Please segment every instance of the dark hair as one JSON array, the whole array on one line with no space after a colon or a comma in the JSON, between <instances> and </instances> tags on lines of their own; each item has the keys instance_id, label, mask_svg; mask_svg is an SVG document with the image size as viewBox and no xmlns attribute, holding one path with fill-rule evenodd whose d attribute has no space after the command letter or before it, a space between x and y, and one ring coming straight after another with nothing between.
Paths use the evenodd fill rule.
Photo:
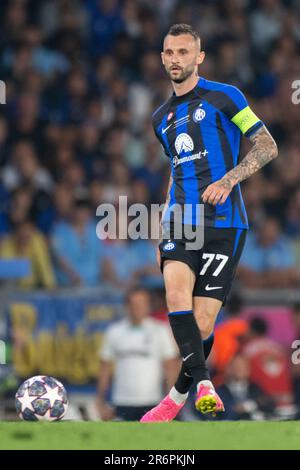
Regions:
<instances>
[{"instance_id":1,"label":"dark hair","mask_svg":"<svg viewBox=\"0 0 300 470\"><path fill-rule=\"evenodd\" d=\"M259 336L264 336L267 334L268 330L268 325L266 321L261 317L252 317L250 321L250 330L255 333Z\"/></svg>"},{"instance_id":2,"label":"dark hair","mask_svg":"<svg viewBox=\"0 0 300 470\"><path fill-rule=\"evenodd\" d=\"M75 200L75 208L78 209L91 209L91 205L88 199L80 198L82 199L77 198L79 199Z\"/></svg>"},{"instance_id":3,"label":"dark hair","mask_svg":"<svg viewBox=\"0 0 300 470\"><path fill-rule=\"evenodd\" d=\"M300 313L300 301L297 301L291 305L291 307L293 311L294 315L295 313L298 314Z\"/></svg>"},{"instance_id":4,"label":"dark hair","mask_svg":"<svg viewBox=\"0 0 300 470\"><path fill-rule=\"evenodd\" d=\"M191 26L187 24L182 23L180 24L176 24L172 25L168 32L167 31L167 35L178 36L184 34L188 34L192 36L195 40L200 40L200 36L199 35Z\"/></svg>"},{"instance_id":5,"label":"dark hair","mask_svg":"<svg viewBox=\"0 0 300 470\"><path fill-rule=\"evenodd\" d=\"M141 293L139 292L145 293L148 295L150 295L149 291L147 288L142 285L134 285L134 286L127 290L126 294L124 299L125 303L128 303L131 297L136 293Z\"/></svg>"},{"instance_id":6,"label":"dark hair","mask_svg":"<svg viewBox=\"0 0 300 470\"><path fill-rule=\"evenodd\" d=\"M11 222L12 231L17 232L23 228L24 226L29 225L32 227L34 227L34 221L30 218L26 216L25 216L23 220L15 222Z\"/></svg>"},{"instance_id":7,"label":"dark hair","mask_svg":"<svg viewBox=\"0 0 300 470\"><path fill-rule=\"evenodd\" d=\"M242 296L236 291L232 291L226 303L225 308L226 314L231 317L235 317L240 315L242 310L244 306L244 300Z\"/></svg>"}]
</instances>

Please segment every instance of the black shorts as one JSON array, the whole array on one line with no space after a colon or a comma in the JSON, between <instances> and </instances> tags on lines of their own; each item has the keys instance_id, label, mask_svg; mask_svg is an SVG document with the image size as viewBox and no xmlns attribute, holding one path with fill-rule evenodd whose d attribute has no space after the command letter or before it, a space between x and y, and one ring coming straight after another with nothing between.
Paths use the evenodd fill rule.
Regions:
<instances>
[{"instance_id":1,"label":"black shorts","mask_svg":"<svg viewBox=\"0 0 300 470\"><path fill-rule=\"evenodd\" d=\"M222 301L224 306L232 284L236 270L239 261L244 247L247 230L235 228L223 228L205 227L204 232L204 243L202 248L198 250L187 250L186 247L187 240L170 238L162 241L159 246L161 255L161 271L163 271L164 260L175 260L184 262L193 270L196 276L195 287L194 285L193 296L198 296L211 297Z\"/></svg>"}]
</instances>

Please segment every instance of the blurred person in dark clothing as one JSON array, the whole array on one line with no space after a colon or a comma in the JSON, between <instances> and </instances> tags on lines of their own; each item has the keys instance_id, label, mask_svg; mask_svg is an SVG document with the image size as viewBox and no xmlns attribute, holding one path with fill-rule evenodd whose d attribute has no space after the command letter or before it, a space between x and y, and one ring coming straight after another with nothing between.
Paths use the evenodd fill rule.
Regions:
<instances>
[{"instance_id":1,"label":"blurred person in dark clothing","mask_svg":"<svg viewBox=\"0 0 300 470\"><path fill-rule=\"evenodd\" d=\"M72 160L64 169L61 174L59 181L71 187L73 192L74 192L75 196L78 200L83 200L87 198L88 194L88 189L86 185L86 176L84 170L82 166L78 161Z\"/></svg>"},{"instance_id":2,"label":"blurred person in dark clothing","mask_svg":"<svg viewBox=\"0 0 300 470\"><path fill-rule=\"evenodd\" d=\"M7 141L8 137L8 126L6 118L4 116L0 116L0 165L2 165L6 162L8 151Z\"/></svg>"},{"instance_id":3,"label":"blurred person in dark clothing","mask_svg":"<svg viewBox=\"0 0 300 470\"><path fill-rule=\"evenodd\" d=\"M300 233L300 188L297 188L292 194L289 201L286 213L286 225L285 223L286 232L293 237L297 247L299 243Z\"/></svg>"},{"instance_id":4,"label":"blurred person in dark clothing","mask_svg":"<svg viewBox=\"0 0 300 470\"><path fill-rule=\"evenodd\" d=\"M27 219L31 219L32 197L32 191L25 186L22 186L11 192L10 195L11 196L9 201L0 213L0 234L7 234L11 231L13 226Z\"/></svg>"},{"instance_id":5,"label":"blurred person in dark clothing","mask_svg":"<svg viewBox=\"0 0 300 470\"><path fill-rule=\"evenodd\" d=\"M291 309L293 325L294 325L294 335L295 339L300 339L300 302L297 302L292 305Z\"/></svg>"},{"instance_id":6,"label":"blurred person in dark clothing","mask_svg":"<svg viewBox=\"0 0 300 470\"><path fill-rule=\"evenodd\" d=\"M81 130L80 140L77 152L79 160L84 168L86 176L90 180L97 175L99 177L103 177L105 173L103 154L101 146L101 135L99 132L99 128L95 124L89 123L91 124L85 123L87 124L82 125Z\"/></svg>"},{"instance_id":7,"label":"blurred person in dark clothing","mask_svg":"<svg viewBox=\"0 0 300 470\"><path fill-rule=\"evenodd\" d=\"M52 200L53 181L52 176L48 170L40 164L37 153L33 144L29 141L22 140L14 145L11 156L3 170L2 179L5 187L12 192L13 207L9 209L10 218L14 219L18 216L20 206L24 200L24 194L27 193L30 201L29 207L26 208L27 214L39 227L43 231L47 231L45 225L41 222L51 210Z\"/></svg>"},{"instance_id":8,"label":"blurred person in dark clothing","mask_svg":"<svg viewBox=\"0 0 300 470\"><path fill-rule=\"evenodd\" d=\"M264 393L262 389L257 384L251 380L249 360L244 356L240 354L233 358L226 368L224 384L216 389L222 398L225 406L225 412L219 418L223 420L263 420L271 417L275 408L275 404L271 397Z\"/></svg>"},{"instance_id":9,"label":"blurred person in dark clothing","mask_svg":"<svg viewBox=\"0 0 300 470\"><path fill-rule=\"evenodd\" d=\"M93 57L96 57L111 52L116 40L117 35L125 29L125 25L122 13L121 1L115 0L101 0L103 1L88 0L85 6L89 14L89 40L90 52Z\"/></svg>"},{"instance_id":10,"label":"blurred person in dark clothing","mask_svg":"<svg viewBox=\"0 0 300 470\"><path fill-rule=\"evenodd\" d=\"M36 91L32 92L24 90L16 96L16 104L14 112L11 117L10 122L11 131L10 132L10 142L14 143L23 140L34 142L35 147L41 152L43 152L43 142L44 122L41 115L41 96ZM21 80L23 80L23 73L21 73Z\"/></svg>"},{"instance_id":11,"label":"blurred person in dark clothing","mask_svg":"<svg viewBox=\"0 0 300 470\"><path fill-rule=\"evenodd\" d=\"M75 201L75 195L74 188L70 185L62 182L55 185L51 202L51 204L42 211L36 215L37 223L39 227L44 233L49 234L53 228L54 224L64 223L64 222L68 223L72 217L72 210L74 209Z\"/></svg>"},{"instance_id":12,"label":"blurred person in dark clothing","mask_svg":"<svg viewBox=\"0 0 300 470\"><path fill-rule=\"evenodd\" d=\"M23 184L29 185L38 190L42 190L47 192L51 192L52 186L52 178L49 172L40 164L34 144L28 140L21 140L16 143L13 148L9 160L3 169L2 174L2 180L5 187L10 191Z\"/></svg>"},{"instance_id":13,"label":"blurred person in dark clothing","mask_svg":"<svg viewBox=\"0 0 300 470\"><path fill-rule=\"evenodd\" d=\"M247 201L247 208L250 225L255 232L259 226L265 218L266 214L264 206L264 202L266 189L266 180L261 173L259 174L253 175L253 178L249 179L246 183L244 187L244 194Z\"/></svg>"}]
</instances>

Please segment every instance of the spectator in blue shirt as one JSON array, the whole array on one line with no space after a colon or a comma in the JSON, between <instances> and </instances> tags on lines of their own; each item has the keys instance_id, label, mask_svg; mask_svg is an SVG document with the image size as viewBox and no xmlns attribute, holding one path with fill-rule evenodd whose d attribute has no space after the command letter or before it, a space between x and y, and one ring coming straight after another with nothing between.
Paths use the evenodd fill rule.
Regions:
<instances>
[{"instance_id":1,"label":"spectator in blue shirt","mask_svg":"<svg viewBox=\"0 0 300 470\"><path fill-rule=\"evenodd\" d=\"M143 284L148 286L146 287L160 286L162 281L161 274L156 262L156 252L157 240L145 239L140 239L132 240L129 233L129 239L124 239L118 238L105 240L105 267L104 274L105 280L121 289L127 289L137 284ZM119 230L117 225L117 235Z\"/></svg>"},{"instance_id":2,"label":"spectator in blue shirt","mask_svg":"<svg viewBox=\"0 0 300 470\"><path fill-rule=\"evenodd\" d=\"M265 219L256 233L250 233L247 239L243 254L241 258L239 272L240 278L247 287L256 288L287 288L296 286L300 284L300 273L296 265L290 240L281 233L279 222L273 218L269 217Z\"/></svg>"},{"instance_id":3,"label":"spectator in blue shirt","mask_svg":"<svg viewBox=\"0 0 300 470\"><path fill-rule=\"evenodd\" d=\"M99 285L102 279L103 269L103 242L96 236L96 226L92 218L89 206L84 202L78 202L74 209L72 218L70 223L66 222L62 222L55 224L52 232L52 246L56 267L57 278L60 285L71 286L94 286Z\"/></svg>"}]
</instances>

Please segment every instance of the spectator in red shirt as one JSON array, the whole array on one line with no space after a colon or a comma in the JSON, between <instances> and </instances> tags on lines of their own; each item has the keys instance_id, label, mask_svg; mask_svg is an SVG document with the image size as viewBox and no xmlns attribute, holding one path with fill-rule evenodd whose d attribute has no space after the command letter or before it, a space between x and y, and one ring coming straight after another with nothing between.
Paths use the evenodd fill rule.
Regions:
<instances>
[{"instance_id":1,"label":"spectator in red shirt","mask_svg":"<svg viewBox=\"0 0 300 470\"><path fill-rule=\"evenodd\" d=\"M244 355L249 359L250 365L250 379L257 384L265 393L273 398L277 406L278 411L284 413L288 413L293 403L293 390L291 378L291 363L287 351L279 344L267 337L268 326L265 320L259 317L253 317L250 322L250 326L247 340L243 350Z\"/></svg>"}]
</instances>

